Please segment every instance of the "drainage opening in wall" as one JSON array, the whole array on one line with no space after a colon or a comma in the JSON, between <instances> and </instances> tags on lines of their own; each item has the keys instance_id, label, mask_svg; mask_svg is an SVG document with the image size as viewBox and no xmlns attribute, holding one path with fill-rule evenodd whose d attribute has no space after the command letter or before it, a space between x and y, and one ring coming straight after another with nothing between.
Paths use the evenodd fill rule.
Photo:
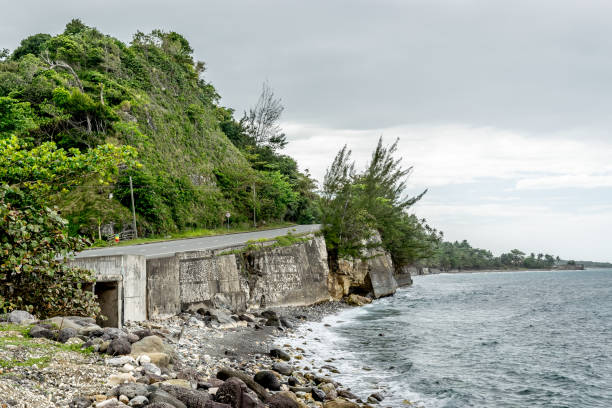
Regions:
<instances>
[{"instance_id":1,"label":"drainage opening in wall","mask_svg":"<svg viewBox=\"0 0 612 408\"><path fill-rule=\"evenodd\" d=\"M106 319L98 318L96 323L102 327L119 327L120 318L119 297L120 281L108 281L106 282L96 282L94 289L94 292L98 299L101 309L101 314L106 317Z\"/></svg>"}]
</instances>

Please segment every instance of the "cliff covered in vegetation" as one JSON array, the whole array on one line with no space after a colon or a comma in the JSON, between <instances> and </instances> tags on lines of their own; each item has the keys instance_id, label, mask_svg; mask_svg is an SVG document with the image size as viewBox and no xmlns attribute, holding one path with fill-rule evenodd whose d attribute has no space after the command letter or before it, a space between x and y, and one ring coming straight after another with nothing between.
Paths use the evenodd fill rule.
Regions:
<instances>
[{"instance_id":1,"label":"cliff covered in vegetation","mask_svg":"<svg viewBox=\"0 0 612 408\"><path fill-rule=\"evenodd\" d=\"M70 191L61 191L52 198L69 222L70 231L97 238L100 226L114 224L118 231L131 225L129 176L133 182L139 231L141 235L165 233L192 228L216 227L222 224L226 211L231 213L233 222L274 221L312 222L317 215L313 201L313 182L308 176L300 173L294 160L278 153L285 143L283 133L267 134L259 126L262 118L257 116L236 120L231 109L219 105L219 96L213 86L204 79L204 63L193 60L192 49L186 39L174 32L136 33L129 45L73 19L60 35L37 34L27 38L9 55L6 51L0 65L0 137L15 135L35 146L52 140L59 148L85 151L106 143L136 147L141 166L122 170L112 183L102 186L95 178ZM267 87L270 102L279 103Z\"/></svg>"}]
</instances>

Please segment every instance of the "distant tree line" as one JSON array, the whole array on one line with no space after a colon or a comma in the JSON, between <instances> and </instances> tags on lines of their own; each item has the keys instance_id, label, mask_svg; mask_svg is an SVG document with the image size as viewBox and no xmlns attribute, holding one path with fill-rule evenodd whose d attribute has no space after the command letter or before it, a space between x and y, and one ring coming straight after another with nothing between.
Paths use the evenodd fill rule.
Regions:
<instances>
[{"instance_id":1,"label":"distant tree line","mask_svg":"<svg viewBox=\"0 0 612 408\"><path fill-rule=\"evenodd\" d=\"M499 256L495 256L488 250L473 247L465 240L458 242L441 242L434 251L434 255L423 263L427 266L447 270L457 269L462 270L501 269L521 268L534 269L545 269L550 268L561 262L560 258L554 255L539 253L538 254L532 253L528 255L518 249L514 249L507 253L504 253Z\"/></svg>"}]
</instances>

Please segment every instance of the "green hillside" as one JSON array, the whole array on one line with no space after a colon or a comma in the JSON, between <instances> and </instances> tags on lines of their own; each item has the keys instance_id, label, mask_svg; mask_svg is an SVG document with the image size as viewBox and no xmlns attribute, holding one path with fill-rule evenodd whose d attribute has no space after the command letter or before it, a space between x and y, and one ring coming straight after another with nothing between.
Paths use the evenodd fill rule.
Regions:
<instances>
[{"instance_id":1,"label":"green hillside","mask_svg":"<svg viewBox=\"0 0 612 408\"><path fill-rule=\"evenodd\" d=\"M135 200L140 235L157 234L193 228L216 227L222 223L224 214L229 211L234 222L252 222L253 210L258 220L313 222L316 216L312 181L298 171L294 160L278 153L279 147L262 143L252 136L244 122L235 120L231 109L219 106L219 96L213 86L204 80L204 63L193 60L190 44L179 33L154 31L150 34L136 33L129 46L74 19L60 35L37 34L24 39L0 64L0 138L14 133L35 145L51 140L64 149L74 148L85 151L103 143L134 146L139 153L140 169L121 171L117 180L104 186L94 179L69 193L57 195L55 200L70 223L71 231L96 237L99 225L114 223L117 231L131 224L129 176L133 178Z\"/></svg>"}]
</instances>

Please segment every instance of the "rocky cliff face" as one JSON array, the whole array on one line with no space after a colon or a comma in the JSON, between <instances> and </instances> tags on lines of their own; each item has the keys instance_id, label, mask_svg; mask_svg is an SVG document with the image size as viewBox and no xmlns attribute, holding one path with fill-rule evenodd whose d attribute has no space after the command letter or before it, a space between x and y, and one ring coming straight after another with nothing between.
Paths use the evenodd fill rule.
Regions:
<instances>
[{"instance_id":1,"label":"rocky cliff face","mask_svg":"<svg viewBox=\"0 0 612 408\"><path fill-rule=\"evenodd\" d=\"M398 287L398 284L394 276L394 268L393 263L389 254L379 249L371 249L364 251L362 258L355 259L339 259L337 270L330 271L328 282L328 289L331 296L335 299L339 299L352 293L361 294L361 295L370 294L377 298L393 295ZM380 242L380 236L374 236L373 242Z\"/></svg>"}]
</instances>

